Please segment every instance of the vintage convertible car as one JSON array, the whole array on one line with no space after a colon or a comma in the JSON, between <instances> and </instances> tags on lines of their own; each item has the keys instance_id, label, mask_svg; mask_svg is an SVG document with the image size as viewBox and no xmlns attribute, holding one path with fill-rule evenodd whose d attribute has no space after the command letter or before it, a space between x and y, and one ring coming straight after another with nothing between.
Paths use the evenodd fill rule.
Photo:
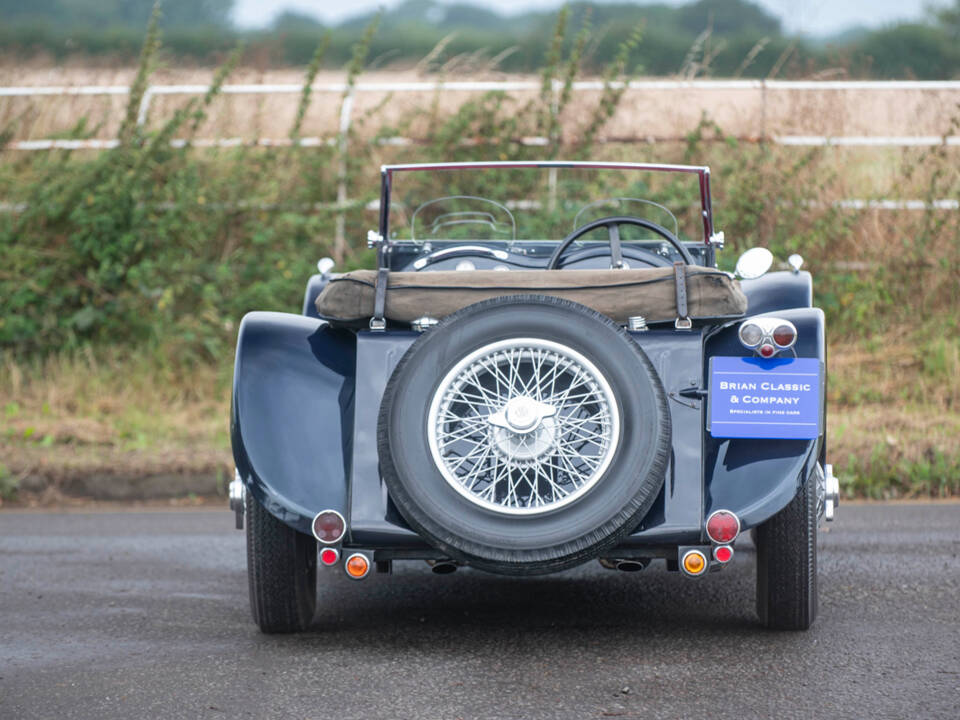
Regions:
<instances>
[{"instance_id":1,"label":"vintage convertible car","mask_svg":"<svg viewBox=\"0 0 960 720\"><path fill-rule=\"evenodd\" d=\"M403 560L427 561L438 575L466 567L513 576L554 573L594 559L611 570L639 571L656 559L694 579L731 563L738 535L750 530L756 550L757 610L769 628L806 629L817 614L817 524L833 517L839 486L826 460L825 341L823 312L812 305L812 280L794 255L784 271L768 272L774 259L766 248L749 249L738 261L736 275L716 269L724 234L714 231L708 167L549 161L384 166L378 229L367 236L377 255L377 269L334 274L327 258L307 285L302 313L252 312L241 321L236 353L230 428L237 475L229 491L238 529L246 525L250 597L254 619L265 633L307 629L316 609L318 565L336 567L358 580Z\"/></svg>"}]
</instances>

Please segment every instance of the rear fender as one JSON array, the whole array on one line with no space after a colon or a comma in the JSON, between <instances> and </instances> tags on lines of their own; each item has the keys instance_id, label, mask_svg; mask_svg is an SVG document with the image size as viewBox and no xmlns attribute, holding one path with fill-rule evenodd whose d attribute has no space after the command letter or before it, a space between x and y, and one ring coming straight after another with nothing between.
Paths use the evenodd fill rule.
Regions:
<instances>
[{"instance_id":1,"label":"rear fender","mask_svg":"<svg viewBox=\"0 0 960 720\"><path fill-rule=\"evenodd\" d=\"M812 307L813 299L812 276L808 271L795 272L772 272L755 279L744 279L740 281L741 287L748 300L747 316L785 309Z\"/></svg>"},{"instance_id":2,"label":"rear fender","mask_svg":"<svg viewBox=\"0 0 960 720\"><path fill-rule=\"evenodd\" d=\"M707 516L716 509L729 509L739 516L745 529L760 524L786 506L813 471L823 451L826 423L826 393L821 395L821 435L815 440L724 439L705 434L704 451L704 466ZM794 349L797 357L817 358L824 362L825 373L826 349L824 315L820 308L795 308L766 313L792 322L797 327L797 339ZM707 341L706 352L707 364L711 356L736 356L749 357L754 354L744 348L737 337L740 321L727 326ZM704 371L709 380L708 363Z\"/></svg>"},{"instance_id":3,"label":"rear fender","mask_svg":"<svg viewBox=\"0 0 960 720\"><path fill-rule=\"evenodd\" d=\"M313 516L325 508L347 514L347 482L352 451L353 407L356 343L354 334L332 328L321 320L285 313L255 312L244 316L238 335L231 410L231 439L236 467L249 492L277 518L300 531L310 533Z\"/></svg>"}]
</instances>

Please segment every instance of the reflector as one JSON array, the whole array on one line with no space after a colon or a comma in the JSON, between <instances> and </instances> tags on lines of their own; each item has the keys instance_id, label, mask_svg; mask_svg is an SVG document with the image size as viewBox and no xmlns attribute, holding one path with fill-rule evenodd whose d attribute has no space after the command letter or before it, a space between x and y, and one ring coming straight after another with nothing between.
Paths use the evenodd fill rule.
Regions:
<instances>
[{"instance_id":1,"label":"reflector","mask_svg":"<svg viewBox=\"0 0 960 720\"><path fill-rule=\"evenodd\" d=\"M773 333L773 340L780 348L786 348L792 345L796 338L796 332L793 326L784 324L777 327Z\"/></svg>"},{"instance_id":2,"label":"reflector","mask_svg":"<svg viewBox=\"0 0 960 720\"><path fill-rule=\"evenodd\" d=\"M342 538L345 532L345 522L343 517L335 510L324 510L317 514L314 519L312 525L312 531L316 539L322 543L327 544L333 544L339 542Z\"/></svg>"},{"instance_id":3,"label":"reflector","mask_svg":"<svg viewBox=\"0 0 960 720\"><path fill-rule=\"evenodd\" d=\"M714 548L714 559L721 563L727 563L733 558L733 550L730 546L724 545Z\"/></svg>"},{"instance_id":4,"label":"reflector","mask_svg":"<svg viewBox=\"0 0 960 720\"><path fill-rule=\"evenodd\" d=\"M740 329L740 338L742 343L748 347L754 347L759 344L763 337L763 333L760 327L754 323L744 323Z\"/></svg>"},{"instance_id":5,"label":"reflector","mask_svg":"<svg viewBox=\"0 0 960 720\"><path fill-rule=\"evenodd\" d=\"M708 536L714 543L721 544L727 544L732 543L739 533L740 529L740 524L739 520L735 514L726 510L718 510L709 515L706 525L706 532Z\"/></svg>"},{"instance_id":6,"label":"reflector","mask_svg":"<svg viewBox=\"0 0 960 720\"><path fill-rule=\"evenodd\" d=\"M339 559L339 552L333 548L324 548L320 553L320 559L322 564L326 566L332 566L336 564Z\"/></svg>"},{"instance_id":7,"label":"reflector","mask_svg":"<svg viewBox=\"0 0 960 720\"><path fill-rule=\"evenodd\" d=\"M760 355L765 358L769 358L774 354L776 350L773 345L765 344L760 347L759 351Z\"/></svg>"}]
</instances>

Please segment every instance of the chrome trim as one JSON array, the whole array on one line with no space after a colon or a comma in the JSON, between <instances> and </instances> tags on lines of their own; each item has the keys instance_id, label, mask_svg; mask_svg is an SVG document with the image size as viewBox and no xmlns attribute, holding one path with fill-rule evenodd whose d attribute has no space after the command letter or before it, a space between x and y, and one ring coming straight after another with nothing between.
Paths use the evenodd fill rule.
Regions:
<instances>
[{"instance_id":1,"label":"chrome trim","mask_svg":"<svg viewBox=\"0 0 960 720\"><path fill-rule=\"evenodd\" d=\"M717 509L708 516L704 524L704 532L713 544L722 545L732 544L740 534L742 525L740 520L736 513L726 509ZM726 513L732 516L737 522L737 532L731 540L724 542L717 541L712 538L707 530L710 520L719 513Z\"/></svg>"},{"instance_id":2,"label":"chrome trim","mask_svg":"<svg viewBox=\"0 0 960 720\"><path fill-rule=\"evenodd\" d=\"M369 575L373 565L373 563L369 557L365 553L359 552L355 552L346 557L343 563L344 571L349 579L358 581L364 579ZM356 556L363 557L367 562L367 568L365 573L360 576L352 576L347 570L348 563Z\"/></svg>"},{"instance_id":3,"label":"chrome trim","mask_svg":"<svg viewBox=\"0 0 960 720\"><path fill-rule=\"evenodd\" d=\"M311 523L311 532L317 541L326 546L334 545L341 542L347 531L347 524L343 515L336 510L329 509L318 512ZM320 515L326 514L327 513L333 513L339 517L343 525L343 531L339 537L335 540L331 541L322 540L317 534L315 530L315 524Z\"/></svg>"},{"instance_id":4,"label":"chrome trim","mask_svg":"<svg viewBox=\"0 0 960 720\"><path fill-rule=\"evenodd\" d=\"M246 488L242 481L239 471L235 467L235 477L229 484L228 489L229 509L235 513L236 519L236 529L243 529L243 523L245 511L245 504Z\"/></svg>"},{"instance_id":5,"label":"chrome trim","mask_svg":"<svg viewBox=\"0 0 960 720\"><path fill-rule=\"evenodd\" d=\"M759 348L766 344L771 345L775 351L770 357L774 356L780 351L789 349L794 346L798 337L796 326L790 321L776 317L758 316L742 321L738 330L738 338L743 346L759 354ZM787 345L780 345L773 340L773 333L781 326L789 326L793 331L793 340ZM752 344L745 341L743 337L743 329L752 324L756 326L761 330L760 340Z\"/></svg>"},{"instance_id":6,"label":"chrome trim","mask_svg":"<svg viewBox=\"0 0 960 720\"><path fill-rule=\"evenodd\" d=\"M414 331L419 332L423 332L439 323L438 319L428 316L423 316L412 321L411 326Z\"/></svg>"},{"instance_id":7,"label":"chrome trim","mask_svg":"<svg viewBox=\"0 0 960 720\"><path fill-rule=\"evenodd\" d=\"M840 499L840 493L839 480L833 473L833 464L826 464L825 469L824 517L828 522L832 522L835 518L836 512Z\"/></svg>"},{"instance_id":8,"label":"chrome trim","mask_svg":"<svg viewBox=\"0 0 960 720\"><path fill-rule=\"evenodd\" d=\"M367 234L367 248L372 249L376 247L383 242L383 236L378 232L374 230L369 230Z\"/></svg>"},{"instance_id":9,"label":"chrome trim","mask_svg":"<svg viewBox=\"0 0 960 720\"><path fill-rule=\"evenodd\" d=\"M638 316L630 316L627 320L627 326L630 331L644 331L648 330L648 326L644 316Z\"/></svg>"},{"instance_id":10,"label":"chrome trim","mask_svg":"<svg viewBox=\"0 0 960 720\"><path fill-rule=\"evenodd\" d=\"M413 262L412 267L416 270L420 270L430 264L443 259L450 254L455 255L465 253L475 253L492 257L498 260L508 260L510 254L505 251L489 248L484 246L468 245L461 245L455 247L447 248L434 252Z\"/></svg>"},{"instance_id":11,"label":"chrome trim","mask_svg":"<svg viewBox=\"0 0 960 720\"><path fill-rule=\"evenodd\" d=\"M322 278L327 278L332 270L335 266L335 262L332 258L324 257L317 262L317 269Z\"/></svg>"}]
</instances>

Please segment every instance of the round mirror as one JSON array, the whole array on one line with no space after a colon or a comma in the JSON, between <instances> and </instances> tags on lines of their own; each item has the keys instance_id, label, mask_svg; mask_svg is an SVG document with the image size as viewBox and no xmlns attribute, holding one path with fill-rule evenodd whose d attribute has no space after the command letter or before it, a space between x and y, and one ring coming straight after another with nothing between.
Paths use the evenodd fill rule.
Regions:
<instances>
[{"instance_id":1,"label":"round mirror","mask_svg":"<svg viewBox=\"0 0 960 720\"><path fill-rule=\"evenodd\" d=\"M790 255L787 259L787 262L791 267L795 273L799 272L804 263L804 261L801 255L795 253Z\"/></svg>"},{"instance_id":2,"label":"round mirror","mask_svg":"<svg viewBox=\"0 0 960 720\"><path fill-rule=\"evenodd\" d=\"M768 249L761 247L756 247L748 250L741 255L737 262L735 270L736 274L741 278L746 279L753 279L758 278L765 274L770 268L773 262L773 255Z\"/></svg>"}]
</instances>

